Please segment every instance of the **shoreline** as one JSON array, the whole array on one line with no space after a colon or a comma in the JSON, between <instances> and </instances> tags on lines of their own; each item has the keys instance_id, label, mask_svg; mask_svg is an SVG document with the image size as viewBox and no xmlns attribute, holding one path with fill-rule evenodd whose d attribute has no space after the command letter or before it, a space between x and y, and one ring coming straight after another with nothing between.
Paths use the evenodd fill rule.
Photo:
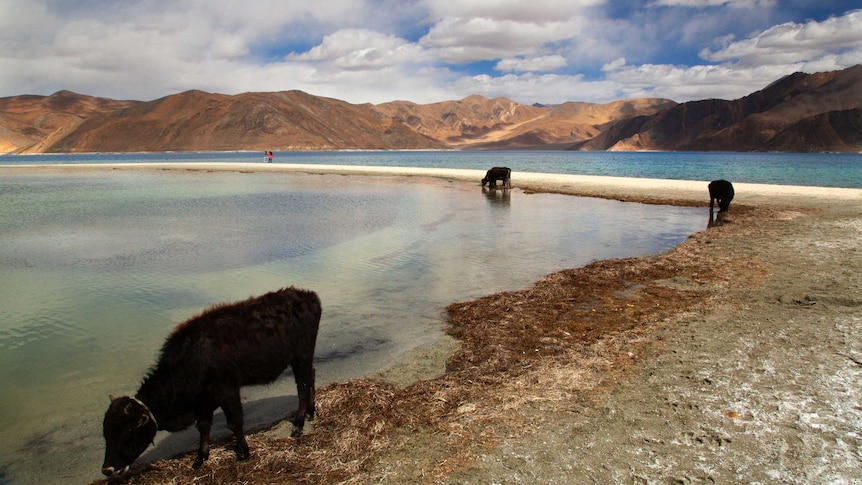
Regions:
<instances>
[{"instance_id":1,"label":"shoreline","mask_svg":"<svg viewBox=\"0 0 862 485\"><path fill-rule=\"evenodd\" d=\"M602 198L653 204L707 206L709 201L706 187L709 181L537 173L533 172L513 172L513 187L529 192L542 192ZM97 170L169 170L194 171L300 173L317 175L426 177L465 182L480 182L486 171L473 169L299 164L184 162L156 162L152 163L73 164L44 164L0 165L0 172L88 171ZM812 186L778 185L733 182L736 192L733 205L743 204L799 206L818 206L825 200L862 202L862 189Z\"/></svg>"},{"instance_id":2,"label":"shoreline","mask_svg":"<svg viewBox=\"0 0 862 485\"><path fill-rule=\"evenodd\" d=\"M673 249L657 255L598 262L548 275L528 288L449 305L450 335L459 339L457 348L410 359L429 361L418 372L395 369L405 380L370 378L332 384L318 390L318 417L302 440L290 439L288 421L250 437L252 460L236 464L230 445L215 445L209 462L197 473L191 470L191 454L156 462L127 483L209 483L282 480L309 483L510 483L530 480L543 483L681 482L849 482L862 479L862 411L857 404L862 396L862 257L862 189L735 184L737 195L723 224L697 233ZM525 192L540 191L660 204L709 205L705 182L515 173L512 184ZM299 166L269 170L269 164L200 164L195 170L276 171L349 175L432 177L476 183L485 173L477 170L406 169L357 167ZM190 170L186 163L119 168Z\"/></svg>"}]
</instances>

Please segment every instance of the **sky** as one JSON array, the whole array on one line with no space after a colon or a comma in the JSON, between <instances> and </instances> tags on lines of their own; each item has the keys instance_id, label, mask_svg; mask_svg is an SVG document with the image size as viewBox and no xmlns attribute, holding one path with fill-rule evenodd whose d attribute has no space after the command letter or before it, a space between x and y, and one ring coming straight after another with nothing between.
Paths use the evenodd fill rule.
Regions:
<instances>
[{"instance_id":1,"label":"sky","mask_svg":"<svg viewBox=\"0 0 862 485\"><path fill-rule=\"evenodd\" d=\"M679 102L710 98L736 99L763 88L783 76L799 71L808 73L837 70L862 63L862 1L787 0L0 0L0 97L28 94L47 95L62 90L115 99L148 101L192 89L225 94L298 90L359 104L404 100L422 104L461 99L472 94L510 99L523 104L556 104L568 101L599 103L642 97L666 98Z\"/></svg>"}]
</instances>

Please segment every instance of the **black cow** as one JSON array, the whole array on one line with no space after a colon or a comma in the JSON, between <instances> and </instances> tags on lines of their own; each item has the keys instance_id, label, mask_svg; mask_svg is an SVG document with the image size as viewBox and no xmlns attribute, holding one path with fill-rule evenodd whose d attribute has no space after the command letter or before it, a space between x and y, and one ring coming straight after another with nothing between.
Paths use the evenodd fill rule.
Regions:
<instances>
[{"instance_id":1,"label":"black cow","mask_svg":"<svg viewBox=\"0 0 862 485\"><path fill-rule=\"evenodd\" d=\"M306 416L312 420L315 412L313 358L321 313L321 304L316 292L286 288L236 303L217 305L178 326L164 343L159 360L144 379L135 397L113 398L102 422L106 448L102 473L110 477L123 474L151 443L158 430L180 431L195 423L200 433L200 445L193 466L198 469L209 456L209 435L215 409L221 407L236 438L236 454L239 461L249 458L249 449L244 434L240 386L271 383L290 365L296 381L299 405L293 420L295 437L301 435Z\"/></svg>"},{"instance_id":2,"label":"black cow","mask_svg":"<svg viewBox=\"0 0 862 485\"><path fill-rule=\"evenodd\" d=\"M726 180L715 180L709 183L708 188L710 199L710 211L714 210L714 206L716 199L718 202L720 212L729 211L729 205L734 197L734 189L732 184Z\"/></svg>"},{"instance_id":3,"label":"black cow","mask_svg":"<svg viewBox=\"0 0 862 485\"><path fill-rule=\"evenodd\" d=\"M503 187L510 188L511 186L510 179L511 173L511 169L507 167L494 167L487 171L485 178L482 179L482 184L483 188L487 183L492 188L496 188L497 179L501 181Z\"/></svg>"}]
</instances>

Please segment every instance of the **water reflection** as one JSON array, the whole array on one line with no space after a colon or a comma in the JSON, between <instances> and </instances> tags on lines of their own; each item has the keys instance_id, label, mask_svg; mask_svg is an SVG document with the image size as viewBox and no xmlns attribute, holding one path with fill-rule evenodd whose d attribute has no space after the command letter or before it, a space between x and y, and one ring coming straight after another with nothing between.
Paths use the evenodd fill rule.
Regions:
<instances>
[{"instance_id":1,"label":"water reflection","mask_svg":"<svg viewBox=\"0 0 862 485\"><path fill-rule=\"evenodd\" d=\"M320 175L104 171L10 176L0 179L0 229L0 374L0 457L16 482L85 482L98 477L103 447L98 424L109 394L133 393L171 328L216 302L239 300L290 285L316 290L324 306L317 349L318 385L368 374L440 335L445 305L494 292L523 288L551 271L583 265L593 260L658 252L677 244L702 226L702 213L698 209L649 206L550 194L525 194L515 189L475 190L475 185L433 180L353 177L346 185L339 176ZM271 386L243 389L244 400L253 402L293 395L293 380L287 375ZM644 221L635 227L627 221Z\"/></svg>"},{"instance_id":2,"label":"water reflection","mask_svg":"<svg viewBox=\"0 0 862 485\"><path fill-rule=\"evenodd\" d=\"M491 204L504 205L509 205L511 201L510 189L505 187L499 188L489 188L482 186L482 192L486 198Z\"/></svg>"}]
</instances>

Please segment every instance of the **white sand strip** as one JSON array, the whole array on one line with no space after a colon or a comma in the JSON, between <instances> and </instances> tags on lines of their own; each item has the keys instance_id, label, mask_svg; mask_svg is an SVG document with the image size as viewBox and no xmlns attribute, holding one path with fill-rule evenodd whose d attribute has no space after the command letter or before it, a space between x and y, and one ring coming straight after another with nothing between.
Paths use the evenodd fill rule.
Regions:
<instances>
[{"instance_id":1,"label":"white sand strip","mask_svg":"<svg viewBox=\"0 0 862 485\"><path fill-rule=\"evenodd\" d=\"M24 170L57 171L112 169L137 170L158 170L288 172L312 174L429 177L477 183L486 175L484 170L467 169L299 164L185 162L179 163L156 163L33 165L0 165L0 174ZM596 197L641 200L657 200L708 204L707 181L699 181L601 176L512 172L512 185L523 190L534 191L549 191ZM862 189L735 183L735 203L759 205L779 205L818 206L827 201L849 201L862 202Z\"/></svg>"}]
</instances>

